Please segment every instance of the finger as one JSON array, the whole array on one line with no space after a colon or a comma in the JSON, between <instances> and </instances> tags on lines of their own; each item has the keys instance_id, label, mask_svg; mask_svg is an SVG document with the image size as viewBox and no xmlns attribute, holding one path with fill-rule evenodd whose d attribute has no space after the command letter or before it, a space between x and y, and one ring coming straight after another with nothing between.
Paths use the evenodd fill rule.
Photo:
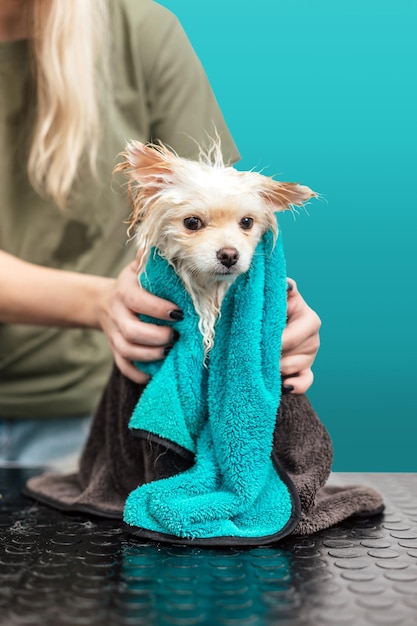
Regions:
<instances>
[{"instance_id":1,"label":"finger","mask_svg":"<svg viewBox=\"0 0 417 626\"><path fill-rule=\"evenodd\" d=\"M145 344L139 344L127 342L120 334L114 335L112 347L114 352L124 359L131 361L149 362L161 360L167 355L172 346L172 342L160 346L156 346Z\"/></svg>"},{"instance_id":2,"label":"finger","mask_svg":"<svg viewBox=\"0 0 417 626\"><path fill-rule=\"evenodd\" d=\"M309 314L301 316L295 321L295 317L291 319L284 329L282 336L282 352L287 353L296 352L306 348L307 345L309 350L317 352L320 346L319 332L321 325L321 321L318 315L311 309L309 309Z\"/></svg>"},{"instance_id":3,"label":"finger","mask_svg":"<svg viewBox=\"0 0 417 626\"><path fill-rule=\"evenodd\" d=\"M137 368L134 364L127 360L120 357L116 356L115 361L118 367L122 374L134 382L138 384L145 384L149 381L149 376Z\"/></svg>"},{"instance_id":4,"label":"finger","mask_svg":"<svg viewBox=\"0 0 417 626\"><path fill-rule=\"evenodd\" d=\"M309 354L297 354L288 356L282 358L280 362L280 370L283 377L295 376L305 369L310 369L314 361L314 357Z\"/></svg>"},{"instance_id":5,"label":"finger","mask_svg":"<svg viewBox=\"0 0 417 626\"><path fill-rule=\"evenodd\" d=\"M129 303L129 307L136 312L155 318L168 321L180 321L183 317L183 312L173 303L167 300L154 295L142 288L139 290L135 290L135 293Z\"/></svg>"},{"instance_id":6,"label":"finger","mask_svg":"<svg viewBox=\"0 0 417 626\"><path fill-rule=\"evenodd\" d=\"M313 383L314 379L314 375L311 369L305 369L298 373L298 375L293 377L287 377L283 382L283 393L302 394L306 393Z\"/></svg>"},{"instance_id":7,"label":"finger","mask_svg":"<svg viewBox=\"0 0 417 626\"><path fill-rule=\"evenodd\" d=\"M121 338L128 344L145 345L159 347L165 346L173 342L177 336L176 332L172 327L166 326L160 326L155 324L142 322L138 317L133 314L119 320L119 326L118 330Z\"/></svg>"},{"instance_id":8,"label":"finger","mask_svg":"<svg viewBox=\"0 0 417 626\"><path fill-rule=\"evenodd\" d=\"M172 348L172 345L168 345L165 347L159 348L144 346L138 346L134 356L130 360L141 362L152 362L159 361L165 358L169 353Z\"/></svg>"}]
</instances>

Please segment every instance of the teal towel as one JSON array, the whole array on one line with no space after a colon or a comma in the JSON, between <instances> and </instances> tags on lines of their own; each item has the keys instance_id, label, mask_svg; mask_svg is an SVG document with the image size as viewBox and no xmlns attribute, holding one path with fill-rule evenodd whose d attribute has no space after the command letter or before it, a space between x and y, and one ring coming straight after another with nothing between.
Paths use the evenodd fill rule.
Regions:
<instances>
[{"instance_id":1,"label":"teal towel","mask_svg":"<svg viewBox=\"0 0 417 626\"><path fill-rule=\"evenodd\" d=\"M202 337L198 329L198 317L191 300L171 265L154 250L141 281L146 289L174 302L184 311L184 320L175 324L181 336L164 360L149 365L137 364L150 373L151 378L132 414L129 427L139 435L155 441L166 441L167 445L194 456L195 462L192 468L177 475L140 486L129 494L125 504L124 519L128 525L135 528L138 535L192 539L229 538L262 538L289 532L295 522L296 495L272 457L273 435L281 391L281 381L279 368L282 332L286 322L286 274L281 235L274 246L272 231L268 231L258 245L249 271L236 279L226 294L216 326L215 342L205 365Z\"/></svg>"}]
</instances>

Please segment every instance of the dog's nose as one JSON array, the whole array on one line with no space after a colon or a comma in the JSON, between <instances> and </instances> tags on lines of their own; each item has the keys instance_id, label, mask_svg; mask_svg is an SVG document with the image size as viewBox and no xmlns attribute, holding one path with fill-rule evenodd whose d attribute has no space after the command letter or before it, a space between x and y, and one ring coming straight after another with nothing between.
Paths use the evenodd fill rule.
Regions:
<instances>
[{"instance_id":1,"label":"dog's nose","mask_svg":"<svg viewBox=\"0 0 417 626\"><path fill-rule=\"evenodd\" d=\"M225 267L229 268L236 264L239 258L239 252L234 248L221 248L217 253L217 258Z\"/></svg>"}]
</instances>

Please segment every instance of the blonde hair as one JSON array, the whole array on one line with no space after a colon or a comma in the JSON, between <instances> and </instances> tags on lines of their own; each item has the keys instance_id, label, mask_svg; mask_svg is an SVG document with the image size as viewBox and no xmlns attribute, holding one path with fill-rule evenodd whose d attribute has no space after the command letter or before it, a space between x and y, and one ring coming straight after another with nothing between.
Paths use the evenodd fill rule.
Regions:
<instances>
[{"instance_id":1,"label":"blonde hair","mask_svg":"<svg viewBox=\"0 0 417 626\"><path fill-rule=\"evenodd\" d=\"M61 208L65 205L76 177L81 157L85 157L93 173L95 173L100 133L98 87L105 79L108 56L106 50L108 39L107 0L52 0L32 0L32 54L37 93L36 114L28 164L28 174L32 185L40 193L47 193Z\"/></svg>"}]
</instances>

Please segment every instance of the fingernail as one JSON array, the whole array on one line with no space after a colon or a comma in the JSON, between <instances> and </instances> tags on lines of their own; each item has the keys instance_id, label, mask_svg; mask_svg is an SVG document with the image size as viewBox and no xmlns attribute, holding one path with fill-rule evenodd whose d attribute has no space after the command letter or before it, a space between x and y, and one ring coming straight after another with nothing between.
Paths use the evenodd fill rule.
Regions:
<instances>
[{"instance_id":1,"label":"fingernail","mask_svg":"<svg viewBox=\"0 0 417 626\"><path fill-rule=\"evenodd\" d=\"M292 385L282 385L282 389L283 393L291 393L296 388Z\"/></svg>"},{"instance_id":2,"label":"fingernail","mask_svg":"<svg viewBox=\"0 0 417 626\"><path fill-rule=\"evenodd\" d=\"M169 312L169 316L172 320L179 321L183 320L184 318L184 312L178 309L175 309Z\"/></svg>"},{"instance_id":3,"label":"fingernail","mask_svg":"<svg viewBox=\"0 0 417 626\"><path fill-rule=\"evenodd\" d=\"M173 346L171 345L167 346L166 346L164 350L164 356L167 356L171 350Z\"/></svg>"},{"instance_id":4,"label":"fingernail","mask_svg":"<svg viewBox=\"0 0 417 626\"><path fill-rule=\"evenodd\" d=\"M179 332L175 329L173 329L172 340L173 344L174 343L178 340L180 336Z\"/></svg>"},{"instance_id":5,"label":"fingernail","mask_svg":"<svg viewBox=\"0 0 417 626\"><path fill-rule=\"evenodd\" d=\"M292 283L288 281L287 282L287 291L292 291L294 287Z\"/></svg>"}]
</instances>

